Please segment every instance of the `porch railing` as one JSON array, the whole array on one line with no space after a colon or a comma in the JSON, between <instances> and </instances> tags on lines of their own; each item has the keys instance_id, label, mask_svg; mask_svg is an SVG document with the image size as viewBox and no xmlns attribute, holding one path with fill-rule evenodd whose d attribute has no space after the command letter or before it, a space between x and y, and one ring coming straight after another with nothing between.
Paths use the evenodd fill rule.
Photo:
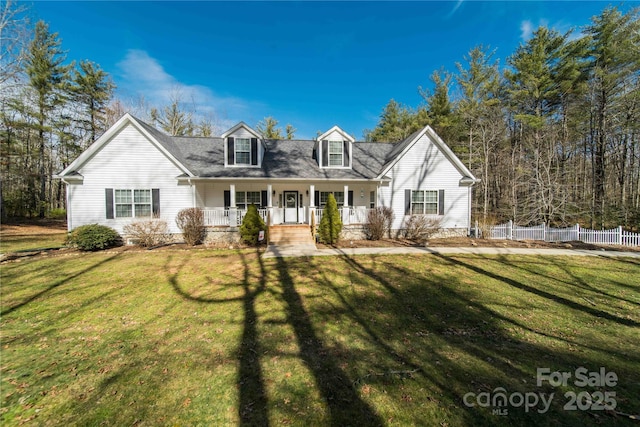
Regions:
<instances>
[{"instance_id":1,"label":"porch railing","mask_svg":"<svg viewBox=\"0 0 640 427\"><path fill-rule=\"evenodd\" d=\"M247 211L241 210L231 211L227 209L218 208L212 209L204 209L204 216L205 226L213 227L218 226L230 226L232 221L235 226L240 226ZM366 223L368 214L371 209L364 207L349 207L347 208L339 208L340 217L345 225L358 225ZM310 220L309 210L315 209L315 221L318 225L323 215L324 208L315 208L303 207L298 209L298 223L308 224ZM271 219L273 224L281 224L285 222L284 213L284 208L271 208L272 212ZM264 209L257 209L265 224L268 220L268 208Z\"/></svg>"},{"instance_id":2,"label":"porch railing","mask_svg":"<svg viewBox=\"0 0 640 427\"><path fill-rule=\"evenodd\" d=\"M230 226L232 221L231 211L227 209L204 209L204 218L205 226ZM235 210L235 226L240 226L246 213L246 210ZM258 213L265 222L267 221L267 209L258 209Z\"/></svg>"},{"instance_id":3,"label":"porch railing","mask_svg":"<svg viewBox=\"0 0 640 427\"><path fill-rule=\"evenodd\" d=\"M365 224L367 220L368 214L371 209L364 207L358 207L338 208L339 213L344 225L356 225ZM324 212L324 208L315 208L316 219L316 223L319 223L321 219Z\"/></svg>"}]
</instances>

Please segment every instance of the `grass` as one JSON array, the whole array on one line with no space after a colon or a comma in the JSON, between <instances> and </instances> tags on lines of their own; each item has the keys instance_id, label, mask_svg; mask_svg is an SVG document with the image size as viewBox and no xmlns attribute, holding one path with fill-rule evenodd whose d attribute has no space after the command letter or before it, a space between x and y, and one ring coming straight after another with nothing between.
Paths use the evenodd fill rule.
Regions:
<instances>
[{"instance_id":1,"label":"grass","mask_svg":"<svg viewBox=\"0 0 640 427\"><path fill-rule=\"evenodd\" d=\"M32 234L10 235L3 235L0 239L0 252L5 254L9 253L20 252L38 249L60 248L64 246L65 241L67 234L66 232L60 232L58 233L53 233L37 235Z\"/></svg>"},{"instance_id":2,"label":"grass","mask_svg":"<svg viewBox=\"0 0 640 427\"><path fill-rule=\"evenodd\" d=\"M616 391L617 412L640 415L640 284L640 261L626 258L610 259L586 257L387 256L328 257L262 260L254 251L164 250L160 251L116 251L31 258L2 264L1 342L2 346L1 419L3 425L35 424L40 425L474 425L624 425L630 422L626 417L602 411L565 411L565 391ZM493 415L490 408L464 406L465 393L492 393L498 386L513 392L556 393L548 413L509 406L507 416ZM620 381L613 387L576 387L571 379L566 387L536 386L536 367L572 373L581 365L595 372L601 367L616 373Z\"/></svg>"}]
</instances>

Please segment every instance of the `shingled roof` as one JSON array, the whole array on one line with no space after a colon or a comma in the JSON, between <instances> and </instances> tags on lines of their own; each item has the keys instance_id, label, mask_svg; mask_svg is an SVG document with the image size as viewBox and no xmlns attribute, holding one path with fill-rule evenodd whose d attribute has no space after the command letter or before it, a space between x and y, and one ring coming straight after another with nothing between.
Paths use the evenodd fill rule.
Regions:
<instances>
[{"instance_id":1,"label":"shingled roof","mask_svg":"<svg viewBox=\"0 0 640 427\"><path fill-rule=\"evenodd\" d=\"M136 119L161 145L198 178L256 178L289 179L293 178L306 179L366 180L377 178L382 171L385 164L391 160L389 156L396 144L356 142L352 144L352 169L320 168L314 156L315 140L265 140L265 150L262 167L224 167L224 139L219 137L172 137L161 132L140 120Z\"/></svg>"}]
</instances>

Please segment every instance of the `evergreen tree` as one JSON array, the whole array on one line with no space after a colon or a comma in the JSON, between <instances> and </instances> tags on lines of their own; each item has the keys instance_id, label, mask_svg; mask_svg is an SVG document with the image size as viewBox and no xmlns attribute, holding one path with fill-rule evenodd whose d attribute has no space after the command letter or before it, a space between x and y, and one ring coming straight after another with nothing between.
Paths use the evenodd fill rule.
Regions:
<instances>
[{"instance_id":1,"label":"evergreen tree","mask_svg":"<svg viewBox=\"0 0 640 427\"><path fill-rule=\"evenodd\" d=\"M327 244L335 244L339 239L342 228L342 222L340 216L340 211L338 210L337 203L333 194L329 194L319 225L318 233L323 242Z\"/></svg>"},{"instance_id":2,"label":"evergreen tree","mask_svg":"<svg viewBox=\"0 0 640 427\"><path fill-rule=\"evenodd\" d=\"M372 130L365 130L364 133L365 140L371 142L398 142L403 140L417 130L426 125L425 120L425 115L419 111L415 112L409 108L398 103L392 98L384 108L377 126Z\"/></svg>"},{"instance_id":3,"label":"evergreen tree","mask_svg":"<svg viewBox=\"0 0 640 427\"><path fill-rule=\"evenodd\" d=\"M256 129L266 139L282 139L282 130L276 126L280 123L273 117L270 116L265 118L257 124Z\"/></svg>"},{"instance_id":4,"label":"evergreen tree","mask_svg":"<svg viewBox=\"0 0 640 427\"><path fill-rule=\"evenodd\" d=\"M66 101L65 93L68 83L68 78L70 66L63 64L66 59L66 55L61 48L61 44L57 33L50 33L47 23L40 21L36 24L34 38L30 44L25 63L29 86L36 93L36 105L35 112L37 135L39 148L38 172L40 180L38 213L41 218L45 217L47 198L47 183L50 177L46 172L47 162L47 143L50 134L54 111Z\"/></svg>"},{"instance_id":5,"label":"evergreen tree","mask_svg":"<svg viewBox=\"0 0 640 427\"><path fill-rule=\"evenodd\" d=\"M450 142L458 140L456 115L453 114L453 105L449 97L449 91L452 81L453 76L442 69L439 71L434 71L430 77L434 85L433 90L426 90L419 87L419 91L427 106L426 110L429 123L439 135L443 139Z\"/></svg>"},{"instance_id":6,"label":"evergreen tree","mask_svg":"<svg viewBox=\"0 0 640 427\"><path fill-rule=\"evenodd\" d=\"M291 140L295 138L295 133L297 130L291 124L287 124L285 130L286 134L286 138L287 140Z\"/></svg>"},{"instance_id":7,"label":"evergreen tree","mask_svg":"<svg viewBox=\"0 0 640 427\"><path fill-rule=\"evenodd\" d=\"M172 136L193 136L194 131L193 116L193 112L184 108L178 96L174 96L169 105L164 107L160 110L153 108L151 109L150 113L152 121L162 130Z\"/></svg>"},{"instance_id":8,"label":"evergreen tree","mask_svg":"<svg viewBox=\"0 0 640 427\"><path fill-rule=\"evenodd\" d=\"M90 61L80 61L77 68L74 70L72 91L73 95L73 100L80 111L80 115L77 120L79 129L86 134L86 143L81 149L85 149L96 140L99 135L107 129L106 116L106 110L116 85L110 80L109 75L105 72L97 65Z\"/></svg>"},{"instance_id":9,"label":"evergreen tree","mask_svg":"<svg viewBox=\"0 0 640 427\"><path fill-rule=\"evenodd\" d=\"M248 207L239 230L242 240L248 244L256 246L260 243L258 239L260 231L265 231L266 227L264 221L260 216L257 207L253 204Z\"/></svg>"},{"instance_id":10,"label":"evergreen tree","mask_svg":"<svg viewBox=\"0 0 640 427\"><path fill-rule=\"evenodd\" d=\"M637 105L638 81L640 73L640 55L638 49L640 45L640 22L638 18L639 9L635 9L624 15L618 9L609 7L598 16L592 17L592 24L586 28L586 33L590 39L589 53L591 73L590 83L592 88L592 124L591 128L594 175L594 213L596 226L603 226L605 221L605 210L609 202L606 187L607 176L606 163L609 146L617 147L634 130L630 129L637 120L637 115L629 117L629 106Z\"/></svg>"}]
</instances>

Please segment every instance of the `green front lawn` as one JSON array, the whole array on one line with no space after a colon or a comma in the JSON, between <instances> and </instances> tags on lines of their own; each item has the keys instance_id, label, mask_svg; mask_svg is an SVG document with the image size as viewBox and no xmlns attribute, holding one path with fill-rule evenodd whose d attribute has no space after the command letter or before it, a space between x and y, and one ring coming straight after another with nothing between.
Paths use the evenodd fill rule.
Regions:
<instances>
[{"instance_id":1,"label":"green front lawn","mask_svg":"<svg viewBox=\"0 0 640 427\"><path fill-rule=\"evenodd\" d=\"M38 235L31 234L17 235L4 235L0 236L0 253L4 254L42 249L63 248L67 236L67 232L60 232Z\"/></svg>"},{"instance_id":2,"label":"green front lawn","mask_svg":"<svg viewBox=\"0 0 640 427\"><path fill-rule=\"evenodd\" d=\"M564 410L566 392L615 392L616 412L640 415L640 260L584 257L392 256L327 257L263 260L253 251L175 250L117 251L32 258L1 264L1 419L3 425L31 424L36 425L400 425L556 425L627 424L625 416L600 410ZM581 366L596 372L602 367L618 376L617 385L577 387L573 376L565 387L536 386L536 368L573 373ZM555 393L548 413L541 404L527 411L523 407L505 406L508 415L491 414L494 407L466 407L463 397L475 404L480 393L494 395L500 386L511 396Z\"/></svg>"}]
</instances>

